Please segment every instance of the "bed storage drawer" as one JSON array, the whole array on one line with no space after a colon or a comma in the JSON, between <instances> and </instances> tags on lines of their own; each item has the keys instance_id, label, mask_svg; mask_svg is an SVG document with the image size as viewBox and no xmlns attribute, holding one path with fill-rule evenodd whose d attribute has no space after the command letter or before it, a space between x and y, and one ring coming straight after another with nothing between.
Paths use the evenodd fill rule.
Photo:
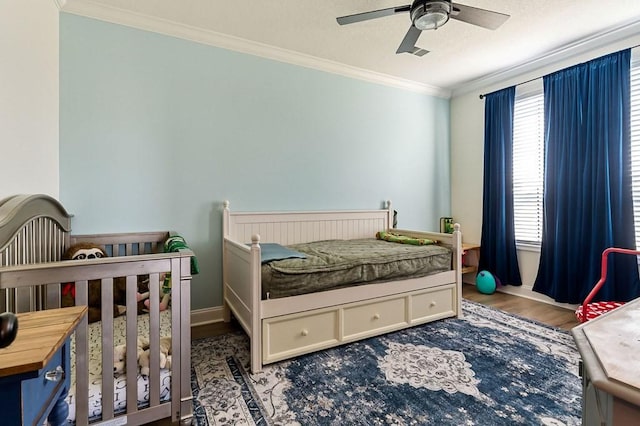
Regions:
<instances>
[{"instance_id":1,"label":"bed storage drawer","mask_svg":"<svg viewBox=\"0 0 640 426\"><path fill-rule=\"evenodd\" d=\"M333 309L299 315L291 315L263 320L263 362L270 362L334 346L338 341L338 329L339 313L338 309Z\"/></svg>"},{"instance_id":2,"label":"bed storage drawer","mask_svg":"<svg viewBox=\"0 0 640 426\"><path fill-rule=\"evenodd\" d=\"M411 295L411 324L416 324L442 318L455 316L456 294L454 285L439 287L422 293Z\"/></svg>"},{"instance_id":3,"label":"bed storage drawer","mask_svg":"<svg viewBox=\"0 0 640 426\"><path fill-rule=\"evenodd\" d=\"M406 297L401 297L387 300L373 302L345 308L344 311L343 334L345 341L382 333L400 328L407 325L406 304Z\"/></svg>"}]
</instances>

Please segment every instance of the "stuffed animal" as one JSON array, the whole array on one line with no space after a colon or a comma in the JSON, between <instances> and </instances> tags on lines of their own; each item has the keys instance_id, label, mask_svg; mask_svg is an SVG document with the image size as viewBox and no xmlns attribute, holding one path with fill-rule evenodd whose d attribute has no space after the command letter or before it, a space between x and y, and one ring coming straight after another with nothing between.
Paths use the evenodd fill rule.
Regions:
<instances>
[{"instance_id":1,"label":"stuffed animal","mask_svg":"<svg viewBox=\"0 0 640 426\"><path fill-rule=\"evenodd\" d=\"M170 303L171 295L171 272L164 273L160 277L161 284L160 289L160 298L159 311L163 311L168 309ZM144 300L144 305L148 313L150 309L150 301L148 298L148 291L146 294L146 300Z\"/></svg>"},{"instance_id":2,"label":"stuffed animal","mask_svg":"<svg viewBox=\"0 0 640 426\"><path fill-rule=\"evenodd\" d=\"M147 308L149 295L150 295L149 290L149 275L139 276L138 283L138 288L136 296L138 312L138 314L148 312Z\"/></svg>"},{"instance_id":3,"label":"stuffed animal","mask_svg":"<svg viewBox=\"0 0 640 426\"><path fill-rule=\"evenodd\" d=\"M172 361L171 337L161 337L160 342L160 369L170 369ZM148 376L150 371L150 349L147 348L140 356L138 361L140 366L140 374L144 376Z\"/></svg>"},{"instance_id":4,"label":"stuffed animal","mask_svg":"<svg viewBox=\"0 0 640 426\"><path fill-rule=\"evenodd\" d=\"M107 257L106 252L98 245L91 243L78 243L68 248L61 259L66 260L71 260L94 259ZM88 319L89 323L101 321L101 280L91 280L88 284ZM114 280L113 301L113 318L122 315L126 312L126 278L117 276ZM139 275L137 281L137 291L138 313L147 312L144 303L146 297L148 297L148 283L149 279L148 275ZM63 307L71 306L75 306L75 283L63 283L61 293L62 298L61 303Z\"/></svg>"},{"instance_id":5,"label":"stuffed animal","mask_svg":"<svg viewBox=\"0 0 640 426\"><path fill-rule=\"evenodd\" d=\"M114 346L114 374L120 374L126 372L126 344ZM137 362L139 362L142 354L149 346L149 341L141 337L137 337ZM137 364L136 367L137 370Z\"/></svg>"},{"instance_id":6,"label":"stuffed animal","mask_svg":"<svg viewBox=\"0 0 640 426\"><path fill-rule=\"evenodd\" d=\"M167 272L161 276L160 301L159 310L162 311L168 309L171 299L171 273ZM178 235L173 235L166 240L164 244L164 252L167 253L180 251L182 249L189 249L184 238ZM191 256L190 263L191 274L199 274L199 267L196 256ZM143 301L148 313L150 306L150 302L148 299L148 293L145 293L147 300Z\"/></svg>"},{"instance_id":7,"label":"stuffed animal","mask_svg":"<svg viewBox=\"0 0 640 426\"><path fill-rule=\"evenodd\" d=\"M68 248L61 258L64 260L74 260L95 259L107 257L106 252L98 245L91 243L78 243ZM96 322L101 320L101 280L90 280L88 284L88 322ZM126 309L126 279L117 277L114 281L114 288L113 295L114 299L113 310L113 316L116 317L125 313ZM71 306L75 306L75 283L63 283L61 291L61 305L64 307Z\"/></svg>"}]
</instances>

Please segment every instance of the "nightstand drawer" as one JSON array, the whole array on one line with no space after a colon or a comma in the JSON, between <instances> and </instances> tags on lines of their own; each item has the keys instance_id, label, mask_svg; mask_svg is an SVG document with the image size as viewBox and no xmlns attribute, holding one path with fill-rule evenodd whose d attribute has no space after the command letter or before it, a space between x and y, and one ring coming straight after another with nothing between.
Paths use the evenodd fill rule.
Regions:
<instances>
[{"instance_id":1,"label":"nightstand drawer","mask_svg":"<svg viewBox=\"0 0 640 426\"><path fill-rule=\"evenodd\" d=\"M0 349L0 414L0 424L21 425L42 425L46 419L50 425L57 426L66 425L69 408L65 400L70 386L70 337L78 324L86 314L87 306L70 307L28 312L17 314L20 329L14 341L7 347Z\"/></svg>"},{"instance_id":2,"label":"nightstand drawer","mask_svg":"<svg viewBox=\"0 0 640 426\"><path fill-rule=\"evenodd\" d=\"M23 420L25 425L34 424L43 424L47 415L52 407L57 401L65 385L68 390L69 382L67 359L64 355L68 348L68 340L53 356L45 368L38 370L38 376L24 381L22 383ZM45 378L49 375L51 379Z\"/></svg>"}]
</instances>

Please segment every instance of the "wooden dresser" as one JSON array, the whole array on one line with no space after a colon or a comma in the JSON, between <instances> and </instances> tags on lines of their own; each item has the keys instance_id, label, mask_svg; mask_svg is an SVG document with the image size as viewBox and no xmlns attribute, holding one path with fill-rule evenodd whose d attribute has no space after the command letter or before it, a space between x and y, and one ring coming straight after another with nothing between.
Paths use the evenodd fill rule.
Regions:
<instances>
[{"instance_id":1,"label":"wooden dresser","mask_svg":"<svg viewBox=\"0 0 640 426\"><path fill-rule=\"evenodd\" d=\"M0 410L1 414L0 423L10 425L42 425L48 418L49 424L56 426L66 424L68 409L65 399L69 389L71 368L70 361L70 336L87 311L86 306L73 307L18 314L18 331L15 341L7 347L0 350Z\"/></svg>"},{"instance_id":2,"label":"wooden dresser","mask_svg":"<svg viewBox=\"0 0 640 426\"><path fill-rule=\"evenodd\" d=\"M571 330L582 359L583 397L583 425L633 425L640 424L640 298L606 314L578 326Z\"/></svg>"}]
</instances>

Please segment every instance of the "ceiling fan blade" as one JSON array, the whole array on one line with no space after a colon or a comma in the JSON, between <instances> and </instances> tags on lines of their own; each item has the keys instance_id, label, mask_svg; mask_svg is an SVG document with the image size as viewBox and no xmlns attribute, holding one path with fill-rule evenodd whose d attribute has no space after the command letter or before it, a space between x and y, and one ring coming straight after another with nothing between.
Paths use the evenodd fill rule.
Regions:
<instances>
[{"instance_id":1,"label":"ceiling fan blade","mask_svg":"<svg viewBox=\"0 0 640 426\"><path fill-rule=\"evenodd\" d=\"M392 15L399 13L406 12L410 12L411 5L404 5L406 6L401 6L383 9L345 16L337 18L337 22L341 25L344 25L364 21Z\"/></svg>"},{"instance_id":2,"label":"ceiling fan blade","mask_svg":"<svg viewBox=\"0 0 640 426\"><path fill-rule=\"evenodd\" d=\"M475 25L494 30L501 26L510 16L502 13L492 11L454 3L452 3L452 12L450 16L453 19Z\"/></svg>"},{"instance_id":3,"label":"ceiling fan blade","mask_svg":"<svg viewBox=\"0 0 640 426\"><path fill-rule=\"evenodd\" d=\"M407 33L401 43L396 52L397 54L402 53L411 53L416 49L415 45L421 33L421 31L415 27L416 26L411 25Z\"/></svg>"}]
</instances>

